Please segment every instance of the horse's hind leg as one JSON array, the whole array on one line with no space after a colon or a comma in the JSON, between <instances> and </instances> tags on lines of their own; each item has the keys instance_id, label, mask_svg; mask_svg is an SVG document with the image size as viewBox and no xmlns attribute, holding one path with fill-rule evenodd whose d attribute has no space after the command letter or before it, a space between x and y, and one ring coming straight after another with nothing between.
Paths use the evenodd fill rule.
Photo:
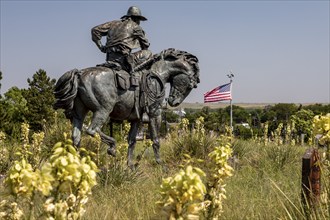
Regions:
<instances>
[{"instance_id":1,"label":"horse's hind leg","mask_svg":"<svg viewBox=\"0 0 330 220\"><path fill-rule=\"evenodd\" d=\"M99 110L95 112L94 111L91 123L89 127L86 132L90 135L94 137L97 131L99 134L101 138L101 141L109 146L108 153L109 154L113 156L115 156L115 146L116 142L115 139L101 132L101 129L103 125L107 120L109 116L109 111L103 110Z\"/></svg>"},{"instance_id":2,"label":"horse's hind leg","mask_svg":"<svg viewBox=\"0 0 330 220\"><path fill-rule=\"evenodd\" d=\"M136 138L138 131L139 125L140 125L139 121L135 121L130 123L131 126L130 129L128 136L128 144L129 144L128 148L127 161L127 165L132 169L134 168L133 159L135 146L136 144Z\"/></svg>"},{"instance_id":3,"label":"horse's hind leg","mask_svg":"<svg viewBox=\"0 0 330 220\"><path fill-rule=\"evenodd\" d=\"M85 107L81 102L80 99L76 99L75 107L76 106L80 106L75 108L73 117L72 122L73 127L72 134L72 138L74 146L80 146L81 137L81 133L84 120L88 111Z\"/></svg>"}]
</instances>

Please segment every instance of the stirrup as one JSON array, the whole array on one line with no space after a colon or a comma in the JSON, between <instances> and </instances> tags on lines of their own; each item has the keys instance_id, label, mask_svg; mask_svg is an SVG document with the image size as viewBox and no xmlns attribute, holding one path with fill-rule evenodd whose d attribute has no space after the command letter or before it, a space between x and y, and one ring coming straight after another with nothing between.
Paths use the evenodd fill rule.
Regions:
<instances>
[{"instance_id":1,"label":"stirrup","mask_svg":"<svg viewBox=\"0 0 330 220\"><path fill-rule=\"evenodd\" d=\"M145 123L149 123L149 117L147 113L145 111L142 115L142 122Z\"/></svg>"},{"instance_id":2,"label":"stirrup","mask_svg":"<svg viewBox=\"0 0 330 220\"><path fill-rule=\"evenodd\" d=\"M133 74L132 76L131 74L130 80L131 86L138 87L139 85L139 81L138 77Z\"/></svg>"}]
</instances>

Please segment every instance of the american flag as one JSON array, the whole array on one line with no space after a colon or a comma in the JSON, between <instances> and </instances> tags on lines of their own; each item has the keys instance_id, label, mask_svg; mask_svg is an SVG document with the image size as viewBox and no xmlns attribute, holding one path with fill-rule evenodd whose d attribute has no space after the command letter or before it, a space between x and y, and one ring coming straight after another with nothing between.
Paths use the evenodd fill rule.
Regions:
<instances>
[{"instance_id":1,"label":"american flag","mask_svg":"<svg viewBox=\"0 0 330 220\"><path fill-rule=\"evenodd\" d=\"M231 91L231 83L229 83L217 87L212 90L205 93L204 96L204 103L211 102L215 102L227 100L232 100Z\"/></svg>"}]
</instances>

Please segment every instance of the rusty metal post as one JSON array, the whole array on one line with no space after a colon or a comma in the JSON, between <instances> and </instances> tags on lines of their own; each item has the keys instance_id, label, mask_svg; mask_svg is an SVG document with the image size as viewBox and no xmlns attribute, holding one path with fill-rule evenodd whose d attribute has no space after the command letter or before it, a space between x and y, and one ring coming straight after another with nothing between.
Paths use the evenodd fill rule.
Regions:
<instances>
[{"instance_id":1,"label":"rusty metal post","mask_svg":"<svg viewBox=\"0 0 330 220\"><path fill-rule=\"evenodd\" d=\"M313 148L309 148L311 149L307 149L302 159L302 203L307 206L312 207L316 207L314 206L318 203L320 196L321 182L320 161L320 157L317 149Z\"/></svg>"}]
</instances>

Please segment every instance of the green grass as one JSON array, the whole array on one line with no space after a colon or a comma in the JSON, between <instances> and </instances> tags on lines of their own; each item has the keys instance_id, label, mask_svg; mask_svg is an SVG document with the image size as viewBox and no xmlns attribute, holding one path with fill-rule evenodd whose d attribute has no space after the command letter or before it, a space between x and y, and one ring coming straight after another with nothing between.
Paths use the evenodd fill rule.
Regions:
<instances>
[{"instance_id":1,"label":"green grass","mask_svg":"<svg viewBox=\"0 0 330 220\"><path fill-rule=\"evenodd\" d=\"M163 171L162 167L158 165L154 162L153 154L149 154L149 150L153 149L148 149L136 170L132 171L127 169L123 164L118 166L118 171L109 170L109 179L107 185L101 184L94 188L91 198L87 206L87 210L84 219L112 219L116 220L143 219L159 219L157 216L158 211L156 203L160 198L159 189L162 179L168 176L168 173ZM139 149L137 149L137 153L139 153Z\"/></svg>"},{"instance_id":2,"label":"green grass","mask_svg":"<svg viewBox=\"0 0 330 220\"><path fill-rule=\"evenodd\" d=\"M243 155L243 157L239 157L239 165L235 172L234 176L227 181L227 199L224 205L223 219L233 220L236 219L297 219L308 219L303 210L301 202L301 163L302 157L307 147L295 146L285 146L287 145L278 146L270 144L268 146L258 145L250 141L237 141L234 145L237 155ZM328 219L320 216L316 218L312 212L310 219ZM320 211L321 214L325 211Z\"/></svg>"},{"instance_id":3,"label":"green grass","mask_svg":"<svg viewBox=\"0 0 330 220\"><path fill-rule=\"evenodd\" d=\"M302 210L301 201L301 159L307 147L297 146L278 146L270 144L266 146L250 141L237 140L232 144L236 160L233 164L235 168L234 175L226 180L227 199L223 202L224 207L222 215L222 219L234 220L255 219L271 220L276 219L307 219ZM83 219L113 220L138 219L144 220L153 219L160 219L158 215L159 211L155 203L160 199L159 188L163 178L171 176L180 169L179 165L182 160L177 153L185 153L185 151L179 152L177 148L184 146L173 144L173 139L167 141L161 140L161 155L167 166L166 170L155 162L152 148L148 148L144 153L137 169L133 171L127 169L125 155L123 160L118 159L117 164L107 171L102 170L99 175L98 185L93 188L93 192L86 206L86 212ZM103 165L112 160L109 156L105 155L106 147L102 145L101 150ZM135 157L144 151L142 142L139 142L135 152ZM312 215L310 219L327 219L326 214L322 212L318 216ZM212 144L209 137L203 145L209 148ZM0 192L2 187L0 183ZM189 142L190 146L194 145Z\"/></svg>"},{"instance_id":4,"label":"green grass","mask_svg":"<svg viewBox=\"0 0 330 220\"><path fill-rule=\"evenodd\" d=\"M251 141L236 141L233 146L238 162L236 162L234 176L228 178L226 184L227 198L224 202L224 211L222 215L222 219L234 220L253 219L273 220L274 219L307 219L304 215L302 210L300 192L301 188L301 158L307 147L295 146L296 147L269 145L267 146L259 145ZM159 198L158 190L162 179L178 171L179 168L175 162L168 163L169 173L164 172L154 161L152 149L148 149L149 153L143 158L138 169L142 174L131 183L127 182L119 187L108 186L108 187L99 186L94 189L93 195L88 207L85 219L157 219L157 208L155 203ZM168 159L173 158L173 146L169 146L169 143L163 141L162 148L163 157ZM310 219L327 219L322 217Z\"/></svg>"}]
</instances>

